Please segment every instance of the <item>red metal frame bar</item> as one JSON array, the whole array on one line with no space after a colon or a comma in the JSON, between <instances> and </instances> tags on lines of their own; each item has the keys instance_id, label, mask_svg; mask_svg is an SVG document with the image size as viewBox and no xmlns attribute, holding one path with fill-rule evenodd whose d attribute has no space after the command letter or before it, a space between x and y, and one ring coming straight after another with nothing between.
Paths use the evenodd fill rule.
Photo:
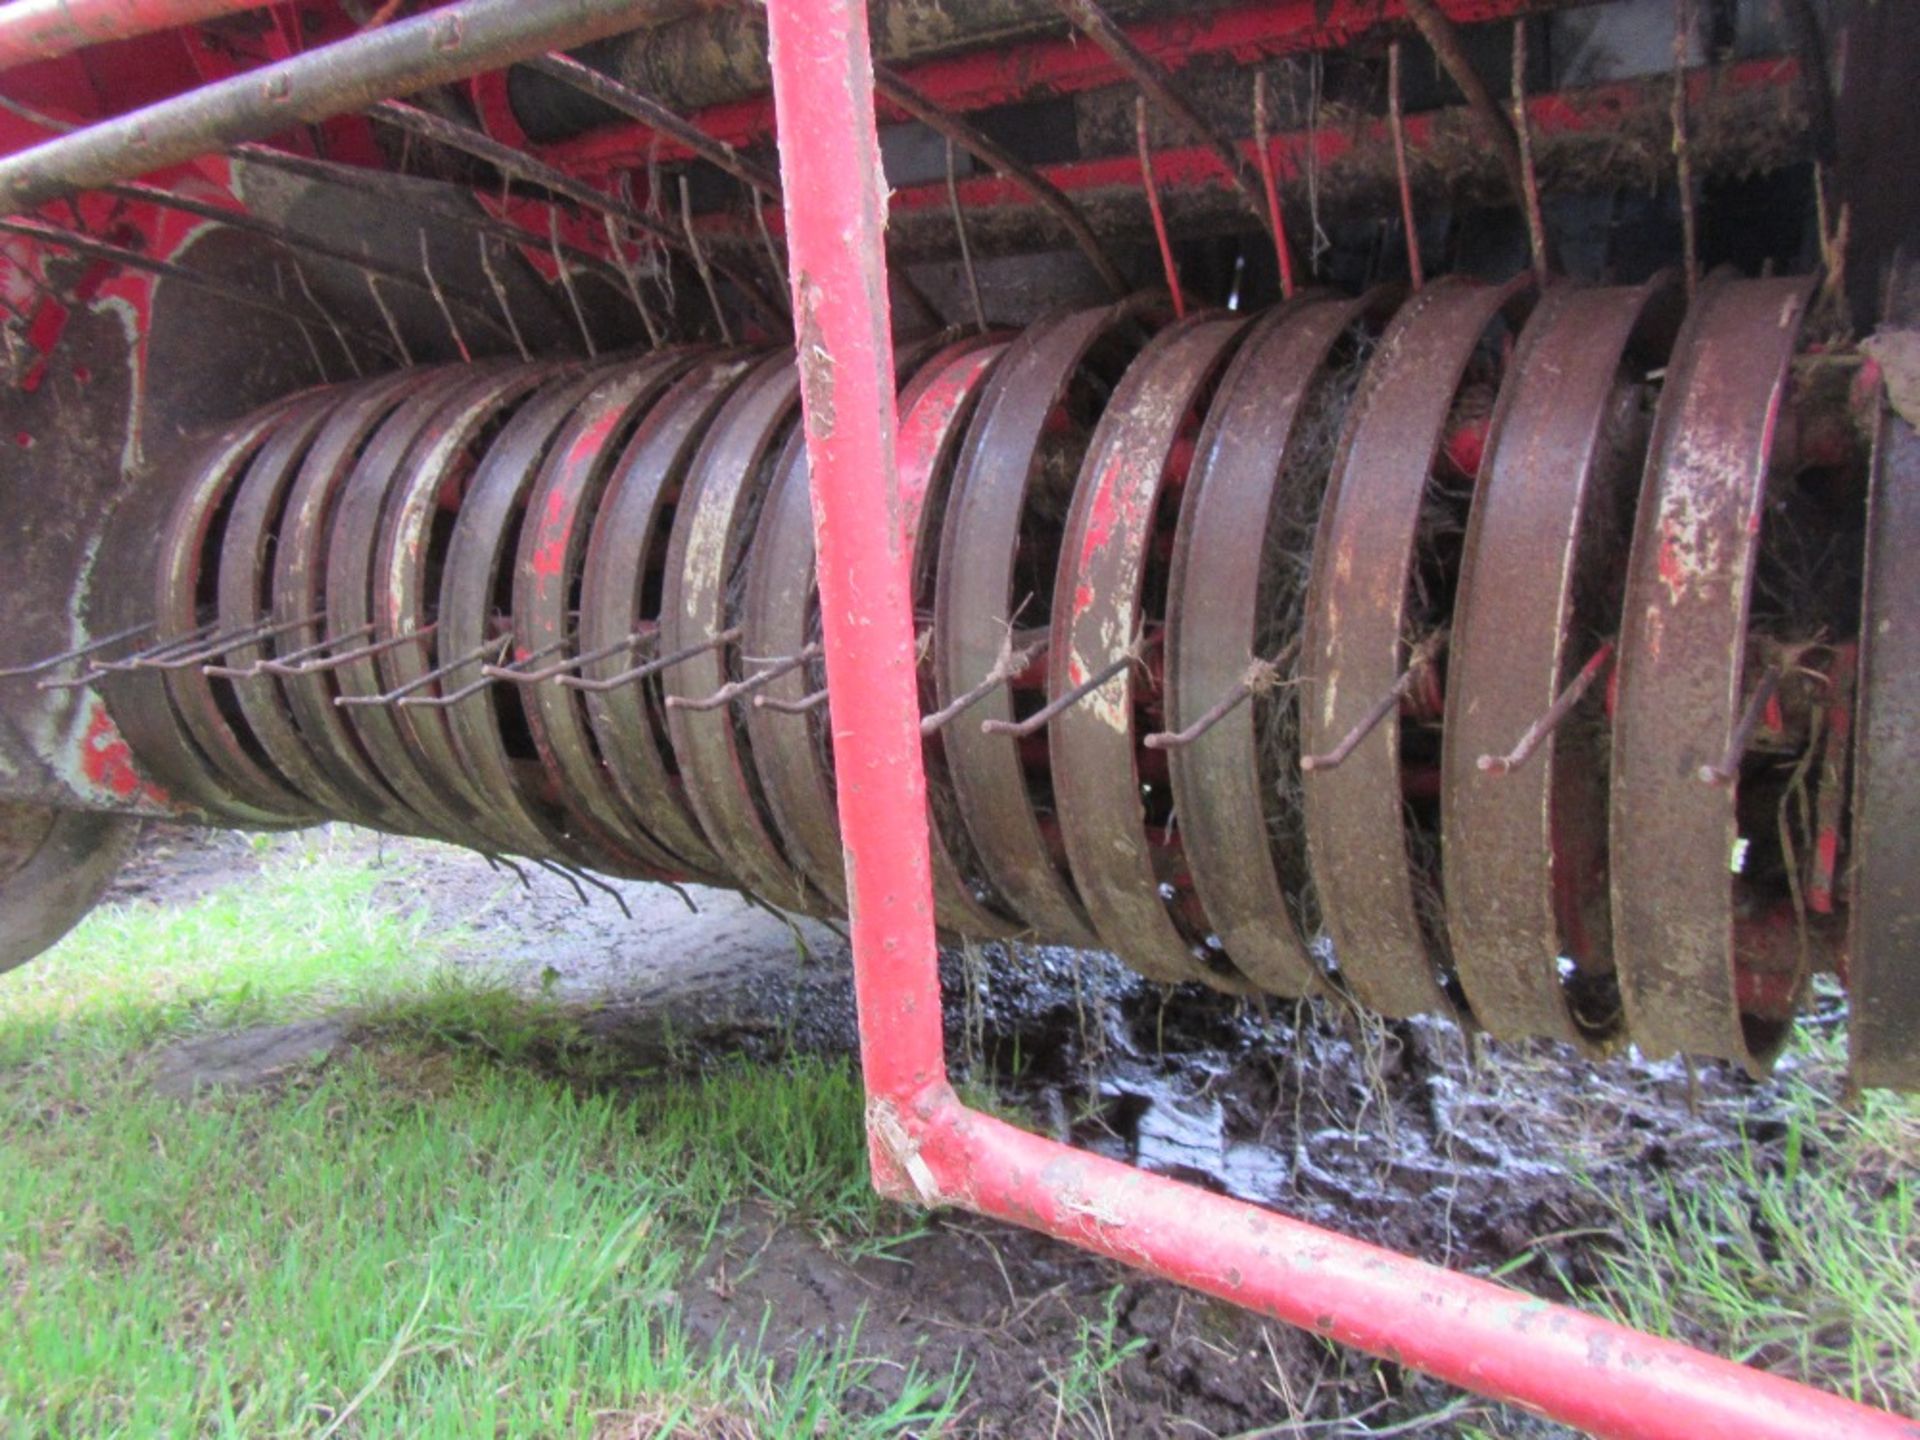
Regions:
<instances>
[{"instance_id":1,"label":"red metal frame bar","mask_svg":"<svg viewBox=\"0 0 1920 1440\"><path fill-rule=\"evenodd\" d=\"M94 44L118 41L241 12L268 8L279 0L14 0L0 8L0 72L29 63L53 59Z\"/></svg>"},{"instance_id":2,"label":"red metal frame bar","mask_svg":"<svg viewBox=\"0 0 1920 1440\"><path fill-rule=\"evenodd\" d=\"M857 994L874 1180L883 1193L925 1205L952 1204L1026 1226L1489 1395L1606 1436L1746 1440L1813 1436L1919 1437L1920 1426L1730 1362L1043 1139L963 1107L948 1084L944 1060L907 561L895 464L895 409L883 242L887 195L879 161L864 0L771 0L769 9L796 332L811 473L842 828L846 844Z\"/></svg>"},{"instance_id":3,"label":"red metal frame bar","mask_svg":"<svg viewBox=\"0 0 1920 1440\"><path fill-rule=\"evenodd\" d=\"M1256 0L1233 6L1128 25L1127 34L1142 53L1171 73L1198 61L1213 60L1248 65L1272 57L1337 48L1372 30L1407 19L1405 0ZM953 114L1124 83L1128 73L1096 44L1064 36L1011 47L989 47L915 65L899 72L926 100ZM651 155L664 162L687 158L688 153L662 136L656 153L651 132L640 126L616 124L537 150L549 161L586 172L645 163ZM773 102L766 96L706 107L688 117L708 136L745 146L770 135L774 127ZM1503 20L1565 4L1567 0L1441 0L1440 10L1458 26ZM496 91L482 107L490 125L504 107L504 76L496 74L477 79L476 89ZM889 119L911 118L889 110Z\"/></svg>"}]
</instances>

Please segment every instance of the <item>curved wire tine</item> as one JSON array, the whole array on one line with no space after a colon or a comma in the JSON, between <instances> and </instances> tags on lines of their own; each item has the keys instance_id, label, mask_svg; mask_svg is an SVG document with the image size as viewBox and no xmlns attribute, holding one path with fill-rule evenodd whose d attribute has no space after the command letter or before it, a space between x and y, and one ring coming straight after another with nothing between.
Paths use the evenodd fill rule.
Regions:
<instances>
[{"instance_id":1,"label":"curved wire tine","mask_svg":"<svg viewBox=\"0 0 1920 1440\"><path fill-rule=\"evenodd\" d=\"M503 868L512 873L523 889L531 891L531 884L524 870L512 858L481 851L480 856L492 869L499 870Z\"/></svg>"},{"instance_id":2,"label":"curved wire tine","mask_svg":"<svg viewBox=\"0 0 1920 1440\"><path fill-rule=\"evenodd\" d=\"M1359 723L1352 728L1332 750L1314 755L1303 755L1299 761L1302 772L1334 769L1341 765L1396 707L1436 658L1445 643L1445 631L1436 631L1417 646L1408 664L1394 684L1373 705Z\"/></svg>"},{"instance_id":3,"label":"curved wire tine","mask_svg":"<svg viewBox=\"0 0 1920 1440\"><path fill-rule=\"evenodd\" d=\"M584 907L589 904L588 898L575 873L557 862L541 857L529 857L538 868L559 876L573 889L580 905Z\"/></svg>"},{"instance_id":4,"label":"curved wire tine","mask_svg":"<svg viewBox=\"0 0 1920 1440\"><path fill-rule=\"evenodd\" d=\"M1695 774L1701 783L1718 786L1730 785L1738 778L1742 760L1768 705L1775 695L1785 672L1776 664L1764 672L1733 731L1725 753L1718 764L1701 766Z\"/></svg>"},{"instance_id":5,"label":"curved wire tine","mask_svg":"<svg viewBox=\"0 0 1920 1440\"><path fill-rule=\"evenodd\" d=\"M954 140L949 135L945 140L946 183L951 213L958 241L961 259L977 330L984 335L988 329L980 287L974 263L964 215L959 198L956 165L956 148Z\"/></svg>"},{"instance_id":6,"label":"curved wire tine","mask_svg":"<svg viewBox=\"0 0 1920 1440\"><path fill-rule=\"evenodd\" d=\"M626 684L641 680L707 652L738 640L743 632L736 627L723 631L709 639L603 679L588 679L574 675L560 675L555 681L560 685L590 693L605 693Z\"/></svg>"},{"instance_id":7,"label":"curved wire tine","mask_svg":"<svg viewBox=\"0 0 1920 1440\"><path fill-rule=\"evenodd\" d=\"M21 678L44 673L65 664L89 657L122 642L136 638L154 629L157 622L151 620L87 642L58 654L25 664L0 668L0 679Z\"/></svg>"},{"instance_id":8,"label":"curved wire tine","mask_svg":"<svg viewBox=\"0 0 1920 1440\"><path fill-rule=\"evenodd\" d=\"M487 673L487 666L483 665L480 677L465 685L437 696L428 696L415 694L399 699L396 703L398 708L448 708L496 684L495 677ZM503 637L500 644L490 650L483 649L480 654L492 653L501 658L511 647L511 636ZM466 662L456 661L447 671L457 668Z\"/></svg>"},{"instance_id":9,"label":"curved wire tine","mask_svg":"<svg viewBox=\"0 0 1920 1440\"><path fill-rule=\"evenodd\" d=\"M1537 283L1544 288L1550 280L1545 225L1533 152L1525 84L1527 64L1526 19L1514 22L1512 41L1512 68L1510 89L1513 109L1512 121L1515 134L1522 179L1522 197L1529 242L1530 257Z\"/></svg>"},{"instance_id":10,"label":"curved wire tine","mask_svg":"<svg viewBox=\"0 0 1920 1440\"><path fill-rule=\"evenodd\" d=\"M1554 700L1549 708L1529 726L1512 749L1505 755L1483 754L1476 760L1478 771L1492 776L1504 776L1524 765L1544 741L1575 709L1604 671L1615 654L1615 641L1605 641Z\"/></svg>"},{"instance_id":11,"label":"curved wire tine","mask_svg":"<svg viewBox=\"0 0 1920 1440\"><path fill-rule=\"evenodd\" d=\"M735 699L754 692L774 680L807 664L821 652L818 644L809 644L800 651L771 663L768 667L747 678L729 683L704 698L692 700L679 696L669 696L665 701L667 708L694 711L709 711L722 708Z\"/></svg>"},{"instance_id":12,"label":"curved wire tine","mask_svg":"<svg viewBox=\"0 0 1920 1440\"><path fill-rule=\"evenodd\" d=\"M335 707L348 708L397 705L400 701L464 667L483 660L487 655L500 653L510 641L510 637L499 641L490 641L445 664L430 669L386 693L370 696L344 695L333 697Z\"/></svg>"},{"instance_id":13,"label":"curved wire tine","mask_svg":"<svg viewBox=\"0 0 1920 1440\"><path fill-rule=\"evenodd\" d=\"M583 905L590 903L581 887L582 882L608 895L620 909L627 920L634 918L625 897L614 886L583 868L563 864L550 860L536 860L538 864L567 880L575 890Z\"/></svg>"},{"instance_id":14,"label":"curved wire tine","mask_svg":"<svg viewBox=\"0 0 1920 1440\"><path fill-rule=\"evenodd\" d=\"M922 717L920 728L922 738L931 737L994 690L1021 674L1046 652L1049 641L1044 637L1018 650L1013 647L1013 633L1010 627L996 663L981 680L943 707Z\"/></svg>"},{"instance_id":15,"label":"curved wire tine","mask_svg":"<svg viewBox=\"0 0 1920 1440\"><path fill-rule=\"evenodd\" d=\"M289 652L284 656L261 660L249 669L250 674L272 673L277 674L297 673L296 662L321 653L335 645L349 639L356 639L372 633L375 626L370 622L344 636L327 637L308 645Z\"/></svg>"},{"instance_id":16,"label":"curved wire tine","mask_svg":"<svg viewBox=\"0 0 1920 1440\"><path fill-rule=\"evenodd\" d=\"M566 674L588 664L636 649L649 640L657 639L658 629L654 626L633 633L622 639L549 666L530 671L517 668L562 647L558 644L507 666L489 665L483 667L483 674L500 681L526 685L540 683Z\"/></svg>"},{"instance_id":17,"label":"curved wire tine","mask_svg":"<svg viewBox=\"0 0 1920 1440\"><path fill-rule=\"evenodd\" d=\"M249 678L261 673L262 660L246 666L232 666L209 663L200 665L202 674L212 678ZM277 636L311 623L324 623L324 612L278 625L245 641L237 641L225 647L229 650Z\"/></svg>"},{"instance_id":18,"label":"curved wire tine","mask_svg":"<svg viewBox=\"0 0 1920 1440\"><path fill-rule=\"evenodd\" d=\"M1408 255L1409 278L1412 290L1419 292L1425 281L1405 142L1401 88L1401 43L1396 39L1389 44L1389 117L1403 225Z\"/></svg>"},{"instance_id":19,"label":"curved wire tine","mask_svg":"<svg viewBox=\"0 0 1920 1440\"><path fill-rule=\"evenodd\" d=\"M810 713L824 705L829 700L829 692L825 687L795 700L784 700L756 694L752 701L754 708L772 711L777 713L798 715Z\"/></svg>"},{"instance_id":20,"label":"curved wire tine","mask_svg":"<svg viewBox=\"0 0 1920 1440\"><path fill-rule=\"evenodd\" d=\"M532 357L517 323L505 286L495 268L490 253L489 236L483 232L479 237L479 251L481 266L504 319L510 336L522 361L530 361Z\"/></svg>"},{"instance_id":21,"label":"curved wire tine","mask_svg":"<svg viewBox=\"0 0 1920 1440\"><path fill-rule=\"evenodd\" d=\"M694 262L696 271L703 284L724 345L732 346L733 342L732 330L720 300L711 269L694 221L687 178L683 173L679 178L679 193L681 216L688 249Z\"/></svg>"},{"instance_id":22,"label":"curved wire tine","mask_svg":"<svg viewBox=\"0 0 1920 1440\"><path fill-rule=\"evenodd\" d=\"M1296 291L1296 285L1291 250L1287 235L1271 150L1266 70L1256 70L1254 79L1253 114L1255 155L1269 214L1269 220L1276 251L1282 299L1292 299Z\"/></svg>"},{"instance_id":23,"label":"curved wire tine","mask_svg":"<svg viewBox=\"0 0 1920 1440\"><path fill-rule=\"evenodd\" d=\"M95 668L102 669L128 667L142 661L170 656L203 644L217 632L219 622L216 618L199 625L185 635L162 641L158 641L142 650L116 661L100 662Z\"/></svg>"},{"instance_id":24,"label":"curved wire tine","mask_svg":"<svg viewBox=\"0 0 1920 1440\"><path fill-rule=\"evenodd\" d=\"M1196 742L1248 699L1279 684L1282 670L1298 651L1302 638L1297 635L1271 660L1252 659L1237 683L1190 725L1180 731L1150 733L1142 742L1150 750L1169 750L1183 748Z\"/></svg>"},{"instance_id":25,"label":"curved wire tine","mask_svg":"<svg viewBox=\"0 0 1920 1440\"><path fill-rule=\"evenodd\" d=\"M544 659L565 649L569 641L564 637L544 646L513 662L504 664L494 661L483 664L481 668L481 679L489 681L525 682L529 674L517 667ZM512 647L510 638L505 649L509 651ZM569 662L563 662L562 669Z\"/></svg>"},{"instance_id":26,"label":"curved wire tine","mask_svg":"<svg viewBox=\"0 0 1920 1440\"><path fill-rule=\"evenodd\" d=\"M285 633L302 625L325 621L323 612L287 622L262 622L238 631L215 636L188 651L134 663L113 662L118 667L172 671L188 669L244 645Z\"/></svg>"},{"instance_id":27,"label":"curved wire tine","mask_svg":"<svg viewBox=\"0 0 1920 1440\"><path fill-rule=\"evenodd\" d=\"M298 676L336 669L359 660L383 654L409 643L430 639L437 629L437 621L420 628L317 660L304 660L296 665L278 661L261 662L261 672L279 675ZM374 627L371 623L359 629L323 642L322 648L374 632Z\"/></svg>"},{"instance_id":28,"label":"curved wire tine","mask_svg":"<svg viewBox=\"0 0 1920 1440\"><path fill-rule=\"evenodd\" d=\"M63 679L41 680L36 683L36 690L46 692L85 687L106 676L136 668L135 662L143 659L170 656L185 648L202 644L217 628L217 620L198 626L186 636L156 643L118 661L92 663L77 674Z\"/></svg>"},{"instance_id":29,"label":"curved wire tine","mask_svg":"<svg viewBox=\"0 0 1920 1440\"><path fill-rule=\"evenodd\" d=\"M981 733L986 734L1001 734L1024 738L1036 733L1053 718L1075 705L1142 658L1145 643L1137 637L1133 645L1083 682L1046 705L1024 720L1016 721L989 719L981 723Z\"/></svg>"},{"instance_id":30,"label":"curved wire tine","mask_svg":"<svg viewBox=\"0 0 1920 1440\"><path fill-rule=\"evenodd\" d=\"M1153 167L1149 136L1146 96L1136 95L1135 110L1135 123L1138 157L1157 246L1176 319L1185 318L1186 307Z\"/></svg>"}]
</instances>

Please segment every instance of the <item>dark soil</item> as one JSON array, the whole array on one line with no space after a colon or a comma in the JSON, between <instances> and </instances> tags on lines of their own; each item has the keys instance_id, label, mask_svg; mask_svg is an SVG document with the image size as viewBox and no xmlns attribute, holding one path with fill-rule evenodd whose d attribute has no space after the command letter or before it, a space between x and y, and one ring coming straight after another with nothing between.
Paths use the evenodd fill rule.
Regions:
<instances>
[{"instance_id":1,"label":"dark soil","mask_svg":"<svg viewBox=\"0 0 1920 1440\"><path fill-rule=\"evenodd\" d=\"M1504 1279L1552 1299L1593 1279L1612 1237L1599 1189L1632 1189L1657 1206L1657 1178L1705 1175L1726 1146L1783 1142L1775 1092L1730 1069L1620 1059L1595 1065L1555 1046L1476 1047L1442 1022L1381 1023L1315 1006L1252 1007L1201 989L1152 986L1102 955L989 948L942 961L950 1058L958 1081L1020 1123L1125 1161L1461 1270L1486 1274L1528 1254ZM872 1383L884 1392L915 1362L923 1373L970 1372L964 1433L1007 1437L1414 1433L1549 1436L1568 1432L1514 1411L1463 1398L1449 1388L1010 1227L948 1213L883 1254L864 1253L752 1209L737 1215L679 1298L693 1333L784 1349L858 1333L860 1353L885 1360ZM438 846L385 841L404 856L392 897L476 936L470 962L579 1006L588 1026L647 1066L695 1068L714 1056L854 1053L856 1034L847 948L829 927L788 923L725 892L688 892L620 884L631 919L608 896L530 871L527 889L471 854ZM181 901L254 872L262 857L244 838L164 829L149 836L111 897Z\"/></svg>"}]
</instances>

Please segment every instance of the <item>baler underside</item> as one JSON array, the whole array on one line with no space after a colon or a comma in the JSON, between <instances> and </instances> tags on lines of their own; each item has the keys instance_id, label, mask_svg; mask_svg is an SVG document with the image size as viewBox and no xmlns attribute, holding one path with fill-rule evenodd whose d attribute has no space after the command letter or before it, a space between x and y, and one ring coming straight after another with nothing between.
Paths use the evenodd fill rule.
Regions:
<instances>
[{"instance_id":1,"label":"baler underside","mask_svg":"<svg viewBox=\"0 0 1920 1440\"><path fill-rule=\"evenodd\" d=\"M1450 1019L1495 1037L1726 1058L1764 1076L1815 985L1845 988L1859 1083L1920 1087L1915 602L1920 586L1914 189L1904 179L1920 117L1900 83L1920 53L1915 11L1891 4L1295 0L1211 5L873 2L871 74L857 6L556 3L16 4L0 9L0 442L8 450L0 768L8 852L0 965L44 949L98 896L141 814L260 829L345 820L563 872L735 886L782 910L854 919L877 1173L896 1193L1021 1217L1133 1260L1204 1284L1282 1314L1252 1214L1107 1224L1086 1197L1131 1194L1123 1176L1081 1175L1077 1210L1033 1155L956 1107L923 1024L933 935L1108 949L1154 981ZM1566 1401L1431 1354L1409 1360L1624 1434L1636 1399ZM1763 1398L1796 1425L1825 1413L1786 1389ZM1377 1348L1402 1336L1342 1319L1323 1328ZM1727 1388L1664 1424L1727 1414Z\"/></svg>"}]
</instances>

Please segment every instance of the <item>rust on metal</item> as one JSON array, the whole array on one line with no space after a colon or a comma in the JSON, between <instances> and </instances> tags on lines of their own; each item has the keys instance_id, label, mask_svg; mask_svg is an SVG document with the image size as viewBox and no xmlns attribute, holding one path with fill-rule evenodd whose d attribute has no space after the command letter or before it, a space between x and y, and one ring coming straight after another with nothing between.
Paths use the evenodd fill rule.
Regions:
<instances>
[{"instance_id":1,"label":"rust on metal","mask_svg":"<svg viewBox=\"0 0 1920 1440\"><path fill-rule=\"evenodd\" d=\"M1701 285L1675 347L1656 416L1628 566L1613 729L1610 839L1614 952L1629 1029L1637 1046L1653 1057L1679 1052L1735 1059L1761 1074L1790 1026L1743 1013L1736 990L1734 954L1738 891L1738 787L1692 783L1697 771L1724 759L1749 690L1749 614L1763 500L1788 369L1811 286L1807 280L1718 280Z\"/></svg>"}]
</instances>

